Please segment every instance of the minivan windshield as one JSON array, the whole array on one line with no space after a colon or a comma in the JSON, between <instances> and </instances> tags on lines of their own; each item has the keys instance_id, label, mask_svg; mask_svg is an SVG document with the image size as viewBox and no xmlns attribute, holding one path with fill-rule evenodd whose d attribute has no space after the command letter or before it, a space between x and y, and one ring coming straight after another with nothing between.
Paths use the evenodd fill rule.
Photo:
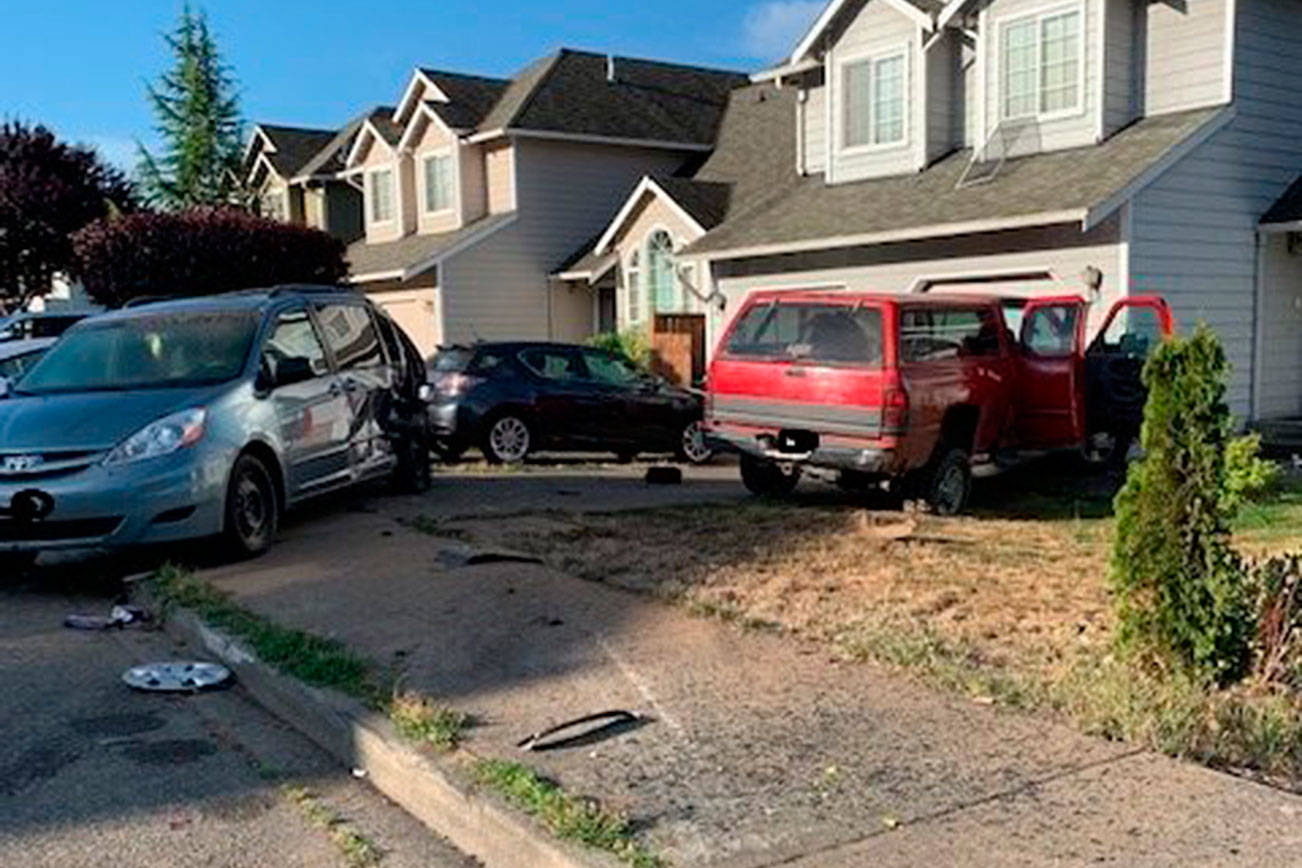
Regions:
<instances>
[{"instance_id":1,"label":"minivan windshield","mask_svg":"<svg viewBox=\"0 0 1302 868\"><path fill-rule=\"evenodd\" d=\"M840 304L788 301L756 305L743 312L734 327L725 352L732 357L797 360L814 362L865 365L880 365L882 360L882 316L879 308Z\"/></svg>"},{"instance_id":2,"label":"minivan windshield","mask_svg":"<svg viewBox=\"0 0 1302 868\"><path fill-rule=\"evenodd\" d=\"M89 391L114 391L202 386L224 382L238 376L243 369L259 322L252 312L187 312L137 316L91 321L68 332L12 389L18 395L35 395Z\"/></svg>"}]
</instances>

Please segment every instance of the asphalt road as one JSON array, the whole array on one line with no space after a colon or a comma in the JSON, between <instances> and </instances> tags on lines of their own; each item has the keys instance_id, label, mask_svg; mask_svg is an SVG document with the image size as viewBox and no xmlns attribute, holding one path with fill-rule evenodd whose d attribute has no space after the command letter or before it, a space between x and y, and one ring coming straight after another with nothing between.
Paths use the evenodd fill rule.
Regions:
<instances>
[{"instance_id":1,"label":"asphalt road","mask_svg":"<svg viewBox=\"0 0 1302 868\"><path fill-rule=\"evenodd\" d=\"M48 576L25 585L0 588L0 818L0 864L39 868L166 866L274 866L284 868L352 865L341 846L348 832L365 839L375 848L367 852L353 839L353 859L371 853L385 868L466 866L474 864L309 743L259 709L237 688L201 695L170 698L132 692L120 682L121 673L135 663L187 656L161 633L138 630L86 633L62 628L62 618L71 611L105 615L112 600L103 595L50 587Z\"/></svg>"}]
</instances>

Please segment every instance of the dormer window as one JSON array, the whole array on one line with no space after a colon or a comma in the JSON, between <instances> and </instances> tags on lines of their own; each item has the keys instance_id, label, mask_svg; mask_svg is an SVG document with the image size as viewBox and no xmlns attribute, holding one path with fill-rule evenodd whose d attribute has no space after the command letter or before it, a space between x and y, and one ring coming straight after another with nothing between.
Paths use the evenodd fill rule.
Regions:
<instances>
[{"instance_id":1,"label":"dormer window","mask_svg":"<svg viewBox=\"0 0 1302 868\"><path fill-rule=\"evenodd\" d=\"M1041 120L1078 113L1082 107L1084 65L1082 61L1084 16L1080 6L1072 6L1004 22L1001 32L1001 116L1004 120L1037 118Z\"/></svg>"},{"instance_id":2,"label":"dormer window","mask_svg":"<svg viewBox=\"0 0 1302 868\"><path fill-rule=\"evenodd\" d=\"M453 206L453 159L451 153L440 153L425 157L422 164L423 170L424 212L431 214L451 210Z\"/></svg>"},{"instance_id":3,"label":"dormer window","mask_svg":"<svg viewBox=\"0 0 1302 868\"><path fill-rule=\"evenodd\" d=\"M842 148L846 150L897 145L906 141L907 56L904 50L887 54L849 59L841 64L842 107Z\"/></svg>"},{"instance_id":4,"label":"dormer window","mask_svg":"<svg viewBox=\"0 0 1302 868\"><path fill-rule=\"evenodd\" d=\"M394 174L392 170L386 168L370 172L367 177L368 182L367 197L369 201L369 214L371 223L378 224L392 221L395 216L395 203Z\"/></svg>"}]
</instances>

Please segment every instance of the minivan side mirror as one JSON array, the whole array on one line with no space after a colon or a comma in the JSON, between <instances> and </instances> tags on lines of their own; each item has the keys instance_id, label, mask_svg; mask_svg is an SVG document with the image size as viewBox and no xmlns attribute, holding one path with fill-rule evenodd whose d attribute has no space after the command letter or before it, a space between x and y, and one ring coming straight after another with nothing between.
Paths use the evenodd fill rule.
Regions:
<instances>
[{"instance_id":1,"label":"minivan side mirror","mask_svg":"<svg viewBox=\"0 0 1302 868\"><path fill-rule=\"evenodd\" d=\"M258 377L258 390L268 392L277 388L307 381L313 379L316 375L309 358L300 356L287 356L276 360L264 359L263 365Z\"/></svg>"}]
</instances>

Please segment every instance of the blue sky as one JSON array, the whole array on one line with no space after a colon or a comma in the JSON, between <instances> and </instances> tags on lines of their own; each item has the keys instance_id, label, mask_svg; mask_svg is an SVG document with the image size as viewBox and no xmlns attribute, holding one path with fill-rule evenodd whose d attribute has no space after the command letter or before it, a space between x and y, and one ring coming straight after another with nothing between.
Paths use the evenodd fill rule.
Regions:
<instances>
[{"instance_id":1,"label":"blue sky","mask_svg":"<svg viewBox=\"0 0 1302 868\"><path fill-rule=\"evenodd\" d=\"M336 126L367 105L397 101L414 65L506 76L529 61L562 45L752 71L785 55L823 5L822 0L665 0L655 3L613 4L606 0L554 0L550 3L479 0L383 0L342 2L295 0L210 0L204 5L223 51L239 78L244 112L249 119L308 126ZM160 33L173 27L182 4L160 0L50 0L10 5L0 35L0 116L44 123L66 138L95 145L111 160L127 167L134 164L134 139L153 142L152 119L144 98L144 81L155 79L169 61Z\"/></svg>"}]
</instances>

